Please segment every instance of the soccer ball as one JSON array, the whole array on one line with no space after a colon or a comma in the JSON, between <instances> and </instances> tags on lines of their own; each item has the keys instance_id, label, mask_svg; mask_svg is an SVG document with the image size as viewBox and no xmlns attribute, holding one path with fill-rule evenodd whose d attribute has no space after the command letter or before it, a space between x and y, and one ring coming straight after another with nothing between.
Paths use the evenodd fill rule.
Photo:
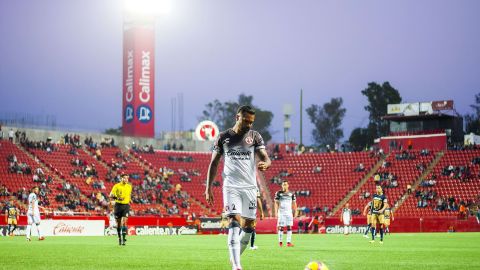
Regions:
<instances>
[{"instance_id":1,"label":"soccer ball","mask_svg":"<svg viewBox=\"0 0 480 270\"><path fill-rule=\"evenodd\" d=\"M322 262L312 261L306 265L304 270L329 270L329 268L323 263Z\"/></svg>"}]
</instances>

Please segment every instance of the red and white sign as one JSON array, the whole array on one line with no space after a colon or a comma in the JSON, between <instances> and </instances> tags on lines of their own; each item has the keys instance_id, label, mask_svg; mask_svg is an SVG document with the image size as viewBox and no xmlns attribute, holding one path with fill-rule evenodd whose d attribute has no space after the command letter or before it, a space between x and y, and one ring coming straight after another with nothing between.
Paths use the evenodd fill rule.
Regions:
<instances>
[{"instance_id":1,"label":"red and white sign","mask_svg":"<svg viewBox=\"0 0 480 270\"><path fill-rule=\"evenodd\" d=\"M41 220L41 229L44 236L104 236L105 221L103 220ZM37 237L37 231L34 229L32 229L32 235Z\"/></svg>"},{"instance_id":2,"label":"red and white sign","mask_svg":"<svg viewBox=\"0 0 480 270\"><path fill-rule=\"evenodd\" d=\"M154 66L154 28L153 22L150 24L134 25L124 30L123 63L123 94L122 117L122 127L124 135L142 137L154 137L154 75L155 71Z\"/></svg>"},{"instance_id":3,"label":"red and white sign","mask_svg":"<svg viewBox=\"0 0 480 270\"><path fill-rule=\"evenodd\" d=\"M212 141L218 136L219 132L220 132L218 127L214 122L210 121L206 120L208 121L203 121L198 124L196 128L195 134L197 139L201 141Z\"/></svg>"},{"instance_id":4,"label":"red and white sign","mask_svg":"<svg viewBox=\"0 0 480 270\"><path fill-rule=\"evenodd\" d=\"M432 104L432 108L434 111L447 110L453 110L453 100L447 100L443 101L433 101Z\"/></svg>"}]
</instances>

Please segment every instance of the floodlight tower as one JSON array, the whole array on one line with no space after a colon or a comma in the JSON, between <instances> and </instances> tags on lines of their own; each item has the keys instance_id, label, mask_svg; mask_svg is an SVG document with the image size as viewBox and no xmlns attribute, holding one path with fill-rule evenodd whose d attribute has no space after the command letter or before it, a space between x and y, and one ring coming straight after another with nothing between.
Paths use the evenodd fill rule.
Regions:
<instances>
[{"instance_id":1,"label":"floodlight tower","mask_svg":"<svg viewBox=\"0 0 480 270\"><path fill-rule=\"evenodd\" d=\"M289 138L289 134L288 134L291 127L291 116L293 112L293 108L291 104L286 104L283 106L284 122L284 143L289 143L290 139Z\"/></svg>"},{"instance_id":2,"label":"floodlight tower","mask_svg":"<svg viewBox=\"0 0 480 270\"><path fill-rule=\"evenodd\" d=\"M154 121L154 114L155 104L154 100L155 94L154 86L155 76L155 19L158 15L169 12L170 6L168 1L160 0L124 0L123 52L123 78L122 85L123 89L122 120L122 130L124 135L140 137L154 137L155 128Z\"/></svg>"}]
</instances>

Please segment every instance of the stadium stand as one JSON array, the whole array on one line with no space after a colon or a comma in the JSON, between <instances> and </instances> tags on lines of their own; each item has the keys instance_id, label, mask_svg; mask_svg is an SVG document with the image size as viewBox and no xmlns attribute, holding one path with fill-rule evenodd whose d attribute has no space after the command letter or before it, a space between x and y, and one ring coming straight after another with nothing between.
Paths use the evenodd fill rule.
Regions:
<instances>
[{"instance_id":1,"label":"stadium stand","mask_svg":"<svg viewBox=\"0 0 480 270\"><path fill-rule=\"evenodd\" d=\"M396 212L398 216L411 216L415 217L428 216L455 216L459 215L460 204L463 203L468 207L479 199L480 191L480 164L473 160L480 157L480 150L470 150L456 151L448 150L424 181L424 185L420 184L416 191L413 191L409 197ZM422 196L426 198L427 204L425 207L419 207L419 201L422 200ZM453 171L447 173L449 165L453 167ZM465 171L468 166L470 172L469 174ZM427 180L433 180L430 184Z\"/></svg>"},{"instance_id":2,"label":"stadium stand","mask_svg":"<svg viewBox=\"0 0 480 270\"><path fill-rule=\"evenodd\" d=\"M385 161L385 165L379 168L375 173L375 177L370 179L353 195L349 201L351 209L357 210L356 213L363 211L364 206L370 201L375 191L375 186L378 184L382 186L389 202L393 207L406 191L407 185L412 185L431 162L435 153L431 152L427 156L420 155L420 151L392 151ZM419 164L423 164L424 169L417 168Z\"/></svg>"},{"instance_id":3,"label":"stadium stand","mask_svg":"<svg viewBox=\"0 0 480 270\"><path fill-rule=\"evenodd\" d=\"M6 199L10 196L16 196L18 200L19 198L21 211L26 211L27 201L27 197L31 188L38 185L44 192L46 196L42 196L43 192L40 195L41 204L53 207L57 207L61 205L54 200L55 194L51 192L50 193L53 180L45 181L44 185L39 181L34 183L33 176L37 168L42 168L45 174L45 179L51 178L48 171L23 151L15 144L6 140L0 141L0 185L6 189L2 192L2 196ZM17 161L17 162L12 161L13 155ZM10 168L13 164L16 169Z\"/></svg>"},{"instance_id":4,"label":"stadium stand","mask_svg":"<svg viewBox=\"0 0 480 270\"><path fill-rule=\"evenodd\" d=\"M158 170L162 169L164 170L168 168L173 170L174 174L169 179L173 185L181 184L183 190L190 194L196 205L204 202L205 183L208 167L211 157L211 153L172 151L165 151L161 150L154 153L145 152L141 153L133 152L136 158L137 158L153 169ZM216 180L217 182L214 186L214 193L215 199L213 207L205 206L195 209L203 212L208 211L214 211L210 214L219 215L223 210L221 184L222 186L221 174L223 166L223 161L219 167Z\"/></svg>"},{"instance_id":5,"label":"stadium stand","mask_svg":"<svg viewBox=\"0 0 480 270\"><path fill-rule=\"evenodd\" d=\"M10 172L10 160L14 154L19 163L25 163L32 172L39 167L52 179L45 183L42 203L52 209L102 213L108 208L107 197L120 171L130 174L134 192L132 208L136 215L150 214L173 215L190 214L216 216L222 212L222 163L219 169L214 185L215 202L213 206L205 205L204 197L205 181L211 154L207 152L167 151L145 151L141 149L123 151L118 147L109 146L93 148L89 146L57 144L39 146L35 143L21 145L2 140L0 150L0 198L15 195L20 198L22 211L25 211L25 195L30 187L43 183L33 181L33 174ZM383 160L374 152L320 153L282 153L273 159L271 168L259 178L265 188L263 195L272 198L283 180L288 180L291 189L297 193L297 204L305 214L312 215L317 213L330 214L348 199L354 213L359 214L374 192L376 183L382 185L391 205L400 205L395 211L397 216L457 216L462 204L467 208L477 200L480 193L480 150L470 150L437 152L431 151L394 151L387 155L383 165L376 169ZM369 174L377 175L363 182ZM96 158L98 149L101 153L101 159ZM407 190L407 185L412 187L411 194Z\"/></svg>"},{"instance_id":6,"label":"stadium stand","mask_svg":"<svg viewBox=\"0 0 480 270\"><path fill-rule=\"evenodd\" d=\"M297 192L297 204L304 212L309 213L322 211L327 212L331 211L336 204L342 200L347 194L366 174L373 166L378 161L378 157L374 157L371 152L353 152L349 153L308 153L300 155L290 154L284 155L282 159L273 160L271 168L265 172L265 178L268 183L271 194L274 197L275 192L281 189L280 185L283 179L289 180L290 189ZM365 168L361 171L355 171L361 162ZM303 194L299 192L303 190Z\"/></svg>"}]
</instances>

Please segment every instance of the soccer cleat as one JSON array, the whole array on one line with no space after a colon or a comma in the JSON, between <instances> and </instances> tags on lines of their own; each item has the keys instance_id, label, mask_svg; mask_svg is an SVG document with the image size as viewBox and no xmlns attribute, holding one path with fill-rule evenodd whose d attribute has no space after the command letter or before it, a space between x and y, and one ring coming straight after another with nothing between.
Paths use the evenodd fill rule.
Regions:
<instances>
[{"instance_id":1,"label":"soccer cleat","mask_svg":"<svg viewBox=\"0 0 480 270\"><path fill-rule=\"evenodd\" d=\"M363 237L368 239L369 237L369 236L364 234Z\"/></svg>"},{"instance_id":2,"label":"soccer cleat","mask_svg":"<svg viewBox=\"0 0 480 270\"><path fill-rule=\"evenodd\" d=\"M31 241L31 238L26 238L26 241L29 241L27 242Z\"/></svg>"},{"instance_id":3,"label":"soccer cleat","mask_svg":"<svg viewBox=\"0 0 480 270\"><path fill-rule=\"evenodd\" d=\"M122 239L119 239L119 245L122 245Z\"/></svg>"},{"instance_id":4,"label":"soccer cleat","mask_svg":"<svg viewBox=\"0 0 480 270\"><path fill-rule=\"evenodd\" d=\"M45 240L45 237L41 236L43 237L39 237L38 240L40 241Z\"/></svg>"},{"instance_id":5,"label":"soccer cleat","mask_svg":"<svg viewBox=\"0 0 480 270\"><path fill-rule=\"evenodd\" d=\"M252 250L256 250L259 248L257 246L253 246L249 248Z\"/></svg>"},{"instance_id":6,"label":"soccer cleat","mask_svg":"<svg viewBox=\"0 0 480 270\"><path fill-rule=\"evenodd\" d=\"M383 240L378 243L383 244Z\"/></svg>"},{"instance_id":7,"label":"soccer cleat","mask_svg":"<svg viewBox=\"0 0 480 270\"><path fill-rule=\"evenodd\" d=\"M279 246L282 247L283 246L283 242L279 242Z\"/></svg>"},{"instance_id":8,"label":"soccer cleat","mask_svg":"<svg viewBox=\"0 0 480 270\"><path fill-rule=\"evenodd\" d=\"M288 242L287 245L287 247L294 247L294 245L292 243Z\"/></svg>"},{"instance_id":9,"label":"soccer cleat","mask_svg":"<svg viewBox=\"0 0 480 270\"><path fill-rule=\"evenodd\" d=\"M375 243L375 240L370 240L372 241L368 241L371 243Z\"/></svg>"}]
</instances>

